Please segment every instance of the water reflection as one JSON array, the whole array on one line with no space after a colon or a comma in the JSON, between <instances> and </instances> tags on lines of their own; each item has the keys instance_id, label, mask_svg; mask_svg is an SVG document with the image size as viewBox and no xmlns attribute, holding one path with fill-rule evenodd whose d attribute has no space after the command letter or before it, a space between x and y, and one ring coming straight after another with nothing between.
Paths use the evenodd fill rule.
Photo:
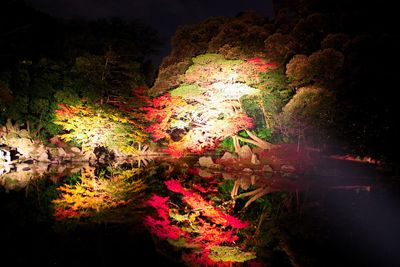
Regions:
<instances>
[{"instance_id":1,"label":"water reflection","mask_svg":"<svg viewBox=\"0 0 400 267\"><path fill-rule=\"evenodd\" d=\"M90 164L86 163L81 163L59 164L39 163L35 163L29 162L25 163L8 164L0 165L0 184L7 192L11 190L20 190L26 187L32 180L40 178L46 176L50 178L56 184L60 178L79 172Z\"/></svg>"},{"instance_id":2,"label":"water reflection","mask_svg":"<svg viewBox=\"0 0 400 267\"><path fill-rule=\"evenodd\" d=\"M235 170L227 171L203 168L197 165L197 158L187 158L182 160L156 158L134 159L128 162L91 166L87 164L54 165L44 164L22 164L10 167L2 167L0 178L0 182L7 192L21 189L39 177L49 177L55 186L57 195L48 199L53 214L51 223L64 227L67 222L92 226L100 224L113 225L118 228L125 227L136 232L148 231L151 235L157 250L167 257L172 257L189 266L228 266L246 264L263 264L282 256L281 262L289 262L288 266L305 262L296 252L294 245L300 240L289 229L295 229L300 236L306 231L309 235L313 230L298 228L310 226L302 221L310 210L321 212L321 217L314 222L316 229L323 227L319 224L324 220L323 199L322 195L327 195L340 189L348 189L350 202L357 200L357 196L370 193L373 185L364 182L357 184L338 183L333 177L320 177L316 174L302 175L292 172L287 172ZM317 240L325 232L316 232ZM285 255L276 256L273 251L279 251Z\"/></svg>"}]
</instances>

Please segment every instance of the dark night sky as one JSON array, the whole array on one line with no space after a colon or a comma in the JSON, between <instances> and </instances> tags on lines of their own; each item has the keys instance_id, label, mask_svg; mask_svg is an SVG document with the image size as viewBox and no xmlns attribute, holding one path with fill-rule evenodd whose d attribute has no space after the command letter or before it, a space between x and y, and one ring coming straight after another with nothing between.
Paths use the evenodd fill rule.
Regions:
<instances>
[{"instance_id":1,"label":"dark night sky","mask_svg":"<svg viewBox=\"0 0 400 267\"><path fill-rule=\"evenodd\" d=\"M138 19L146 24L151 26L157 30L165 45L162 49L161 56L168 55L170 39L179 25L191 24L199 22L209 17L218 16L234 16L243 11L249 10L253 10L260 14L271 18L273 16L271 0L144 0L140 1L136 0L29 0L34 7L46 13L59 17L81 17L89 19L94 19L104 17L120 17L128 21L134 19ZM155 58L156 61L160 59Z\"/></svg>"}]
</instances>

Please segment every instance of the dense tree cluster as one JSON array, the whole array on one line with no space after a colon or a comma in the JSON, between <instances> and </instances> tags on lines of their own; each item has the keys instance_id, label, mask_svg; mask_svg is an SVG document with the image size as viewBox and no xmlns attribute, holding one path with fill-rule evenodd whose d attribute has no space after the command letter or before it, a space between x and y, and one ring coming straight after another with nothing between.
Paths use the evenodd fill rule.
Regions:
<instances>
[{"instance_id":1,"label":"dense tree cluster","mask_svg":"<svg viewBox=\"0 0 400 267\"><path fill-rule=\"evenodd\" d=\"M19 14L14 17L0 16L0 50L5 52L0 54L0 124L9 118L23 122L30 133L45 139L56 134L73 134L73 129L60 129L54 122L56 108L62 103L70 108L95 104L113 106L133 117L141 124L140 115L151 123L145 126L156 140L163 140L170 146L186 140L183 149L196 152L214 148L227 137L237 136L233 140L236 149L247 138L251 144L265 148L265 142L296 142L324 148L334 145L348 153L390 160L397 158L392 143L396 143L394 98L391 91L394 81L393 68L389 66L396 49L395 35L390 20L381 14L377 14L377 19L371 18L370 5L355 9L355 4L340 2L294 1L292 5L278 7L272 20L251 12L243 12L234 17L214 17L197 24L180 26L172 40L172 51L162 62L155 80L145 59L159 43L153 30L137 22L127 23L117 19L107 19L91 22L76 20L59 20L31 9L20 1L7 1L1 5L1 13ZM151 87L139 97L130 93L140 86ZM257 90L257 94L241 92L244 88ZM158 106L160 99L170 102ZM156 99L142 101L148 95ZM230 87L229 95L221 89ZM196 147L192 142L201 142Z\"/></svg>"},{"instance_id":2,"label":"dense tree cluster","mask_svg":"<svg viewBox=\"0 0 400 267\"><path fill-rule=\"evenodd\" d=\"M60 128L53 123L58 104L76 105L84 104L89 106L95 103L108 104L111 98L118 96L128 96L134 88L151 83L152 72L150 62L145 58L153 52L159 43L154 30L137 22L128 23L116 18L104 19L96 21L87 21L75 19L64 20L51 17L35 10L26 5L23 1L6 1L1 3L0 26L0 124L4 123L8 118L24 123L29 132L34 136L46 139L60 132ZM19 14L12 17L6 14Z\"/></svg>"},{"instance_id":3,"label":"dense tree cluster","mask_svg":"<svg viewBox=\"0 0 400 267\"><path fill-rule=\"evenodd\" d=\"M360 156L370 155L377 158L393 160L396 156L391 143L397 143L395 136L393 84L393 71L390 67L391 55L395 54L395 35L388 19L381 18L381 14L377 14L379 20L368 17L370 9L362 8L354 12L353 5L340 2L338 7L330 3L319 4L314 1L300 1L299 10L281 9L272 21L247 11L232 18L211 18L201 23L179 27L172 41L172 51L164 60L160 68L158 77L149 92L156 96L207 77L209 85L214 82L213 66L199 73L205 76L190 74L196 64L197 56L215 52L227 60L248 60L253 57L268 62L276 62L276 71L259 71L257 81L236 77L234 82L247 84L262 91L258 97L243 97L240 101L248 116L252 117L258 136L269 141L301 141L313 146L335 150L330 152L354 153ZM245 72L245 67L241 66L241 70ZM193 94L198 88L193 87ZM230 77L227 73L223 77Z\"/></svg>"}]
</instances>

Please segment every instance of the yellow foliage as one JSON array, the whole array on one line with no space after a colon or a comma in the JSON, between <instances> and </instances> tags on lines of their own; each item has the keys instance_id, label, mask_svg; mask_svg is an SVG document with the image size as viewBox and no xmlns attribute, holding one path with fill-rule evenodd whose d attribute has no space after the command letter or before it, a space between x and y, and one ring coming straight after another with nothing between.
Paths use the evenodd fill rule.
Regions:
<instances>
[{"instance_id":1,"label":"yellow foliage","mask_svg":"<svg viewBox=\"0 0 400 267\"><path fill-rule=\"evenodd\" d=\"M107 110L103 108L95 108L83 106L73 106L59 105L59 109L56 112L56 119L54 123L62 126L66 132L60 135L60 138L68 142L74 141L78 143L82 146L82 150L87 151L93 151L95 147L104 146L120 155L128 156L138 154L134 144L141 143L144 141L146 136L136 124L134 125L126 118L114 110Z\"/></svg>"},{"instance_id":2,"label":"yellow foliage","mask_svg":"<svg viewBox=\"0 0 400 267\"><path fill-rule=\"evenodd\" d=\"M80 182L75 185L64 185L57 188L60 194L59 198L53 200L53 203L57 212L56 217L62 217L57 219L62 219L66 217L70 217L71 211L75 212L75 217L84 217L93 216L97 213L103 213L115 208L126 205L131 203L134 204L134 199L141 198L146 187L147 187L143 180L139 180L131 182L127 179L132 177L132 175L136 174L137 169L124 171L109 179L82 176ZM70 211L63 213L59 211ZM63 217L64 213L68 215Z\"/></svg>"}]
</instances>

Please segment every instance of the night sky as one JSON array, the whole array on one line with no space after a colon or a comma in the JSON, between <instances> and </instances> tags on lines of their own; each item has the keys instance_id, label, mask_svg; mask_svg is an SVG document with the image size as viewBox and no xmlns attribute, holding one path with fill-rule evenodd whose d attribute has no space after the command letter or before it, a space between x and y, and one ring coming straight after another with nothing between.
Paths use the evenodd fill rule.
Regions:
<instances>
[{"instance_id":1,"label":"night sky","mask_svg":"<svg viewBox=\"0 0 400 267\"><path fill-rule=\"evenodd\" d=\"M138 19L157 30L164 44L158 57L154 58L156 62L169 53L170 45L170 38L174 35L176 28L180 25L193 24L215 16L234 16L241 12L248 10L253 10L260 14L270 18L273 16L272 7L272 1L268 0L167 0L144 0L140 1L134 0L30 0L34 7L44 12L57 17L66 17L64 18L79 17L89 19L94 19L108 17L120 17L127 21Z\"/></svg>"}]
</instances>

